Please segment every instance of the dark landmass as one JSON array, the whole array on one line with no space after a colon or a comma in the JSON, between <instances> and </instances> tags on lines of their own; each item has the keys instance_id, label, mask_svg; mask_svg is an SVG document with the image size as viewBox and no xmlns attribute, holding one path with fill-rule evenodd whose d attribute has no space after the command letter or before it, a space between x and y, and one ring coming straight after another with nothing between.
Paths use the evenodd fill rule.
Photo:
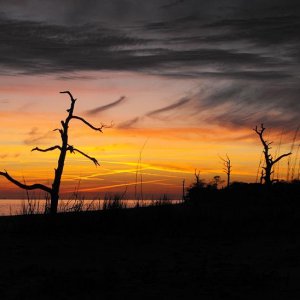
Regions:
<instances>
[{"instance_id":1,"label":"dark landmass","mask_svg":"<svg viewBox=\"0 0 300 300\"><path fill-rule=\"evenodd\" d=\"M56 216L38 215L0 218L1 251L0 256L0 299L176 299L300 299L300 207L298 191L281 189L268 193L255 188L237 188L235 192L225 191L214 191L200 195L201 199L177 205L165 205L154 207L61 214Z\"/></svg>"}]
</instances>

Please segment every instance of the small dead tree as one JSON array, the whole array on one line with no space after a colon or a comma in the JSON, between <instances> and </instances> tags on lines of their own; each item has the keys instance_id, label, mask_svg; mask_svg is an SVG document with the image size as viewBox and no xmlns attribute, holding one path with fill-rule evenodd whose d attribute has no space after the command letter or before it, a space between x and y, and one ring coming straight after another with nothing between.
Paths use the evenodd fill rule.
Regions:
<instances>
[{"instance_id":1,"label":"small dead tree","mask_svg":"<svg viewBox=\"0 0 300 300\"><path fill-rule=\"evenodd\" d=\"M200 185L201 181L200 176L200 171L197 171L197 169L195 169L194 174L196 181L197 182L195 182L197 186Z\"/></svg>"},{"instance_id":2,"label":"small dead tree","mask_svg":"<svg viewBox=\"0 0 300 300\"><path fill-rule=\"evenodd\" d=\"M221 157L219 158L222 160L223 164L223 171L227 176L227 188L229 188L230 184L230 180L231 172L232 168L231 161L227 154L226 155L226 159L225 159Z\"/></svg>"},{"instance_id":3,"label":"small dead tree","mask_svg":"<svg viewBox=\"0 0 300 300\"><path fill-rule=\"evenodd\" d=\"M196 169L195 168L194 174L195 178L195 182L193 183L193 187L199 189L203 189L205 187L205 183L203 179L200 178L200 171L199 171Z\"/></svg>"},{"instance_id":4,"label":"small dead tree","mask_svg":"<svg viewBox=\"0 0 300 300\"><path fill-rule=\"evenodd\" d=\"M263 146L263 153L264 155L265 165L263 168L263 170L261 178L267 186L271 186L274 181L277 181L271 179L271 175L273 174L273 166L283 158L292 154L291 152L287 153L281 155L275 159L273 159L273 157L269 152L271 148L270 146L273 142L268 142L264 137L263 135L266 128L261 123L260 129L256 126L253 130L257 133Z\"/></svg>"},{"instance_id":5,"label":"small dead tree","mask_svg":"<svg viewBox=\"0 0 300 300\"><path fill-rule=\"evenodd\" d=\"M64 91L59 93L67 94L70 96L71 104L69 109L67 109L68 115L65 120L61 120L61 128L55 129L54 130L60 132L61 141L61 145L57 145L45 149L41 149L37 147L34 148L30 151L50 152L48 151L59 150L60 152L57 167L54 173L54 179L51 187L46 186L42 184L36 184L30 185L24 184L18 181L9 175L7 171L3 172L0 172L0 175L5 177L11 182L17 186L23 189L28 190L32 190L39 189L44 191L49 194L51 199L50 206L50 214L56 214L58 205L59 195L61 180L63 172L66 155L68 151L73 154L78 153L84 156L93 162L95 166L99 166L99 163L96 158L92 157L80 150L69 144L68 138L68 134L69 124L71 120L78 120L82 122L90 128L96 131L102 132L102 129L108 127L108 126L101 124L101 127L95 127L83 118L79 116L73 115L76 100L69 91Z\"/></svg>"}]
</instances>

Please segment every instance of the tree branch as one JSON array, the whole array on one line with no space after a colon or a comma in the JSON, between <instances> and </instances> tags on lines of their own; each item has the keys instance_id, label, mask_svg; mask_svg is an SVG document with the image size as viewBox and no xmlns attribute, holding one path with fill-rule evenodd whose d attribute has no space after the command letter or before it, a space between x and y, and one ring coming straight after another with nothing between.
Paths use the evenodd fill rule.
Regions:
<instances>
[{"instance_id":1,"label":"tree branch","mask_svg":"<svg viewBox=\"0 0 300 300\"><path fill-rule=\"evenodd\" d=\"M73 147L74 146L69 145L67 149L69 151L71 152L69 153L73 153L77 152L89 159L96 165L94 166L100 166L100 165L97 159L86 154L80 150Z\"/></svg>"},{"instance_id":2,"label":"tree branch","mask_svg":"<svg viewBox=\"0 0 300 300\"><path fill-rule=\"evenodd\" d=\"M63 94L64 93L68 94L70 96L72 103L74 101L75 103L76 99L74 99L71 93L72 92L66 91L61 91L63 92L59 92Z\"/></svg>"},{"instance_id":3,"label":"tree branch","mask_svg":"<svg viewBox=\"0 0 300 300\"><path fill-rule=\"evenodd\" d=\"M63 130L61 129L55 128L57 129L52 130L55 131L59 131L59 132L61 136L62 139L63 135Z\"/></svg>"},{"instance_id":4,"label":"tree branch","mask_svg":"<svg viewBox=\"0 0 300 300\"><path fill-rule=\"evenodd\" d=\"M45 152L52 151L56 149L59 149L60 151L62 150L60 146L57 145L46 149L41 149L37 147L34 148L30 151L36 151Z\"/></svg>"},{"instance_id":5,"label":"tree branch","mask_svg":"<svg viewBox=\"0 0 300 300\"><path fill-rule=\"evenodd\" d=\"M101 124L101 126L97 128L98 127L95 127L83 118L78 116L72 116L71 119L77 119L81 121L89 127L94 130L97 131L103 132L102 130L103 128L107 128L112 127L104 124Z\"/></svg>"},{"instance_id":6,"label":"tree branch","mask_svg":"<svg viewBox=\"0 0 300 300\"><path fill-rule=\"evenodd\" d=\"M67 111L69 114L68 118L66 120L66 124L68 124L68 123L71 118L73 114L75 104L76 100L69 91L63 91L59 93L65 94L63 93L65 93L69 95L71 100L71 105L69 109L67 109ZM63 125L63 129L64 127L65 129L64 124L61 124Z\"/></svg>"},{"instance_id":7,"label":"tree branch","mask_svg":"<svg viewBox=\"0 0 300 300\"><path fill-rule=\"evenodd\" d=\"M18 186L19 187L23 189L28 190L40 189L46 192L51 193L52 191L52 189L42 184L38 184L28 185L22 183L13 178L5 171L6 172L0 172L0 175L5 177L6 178L11 182Z\"/></svg>"},{"instance_id":8,"label":"tree branch","mask_svg":"<svg viewBox=\"0 0 300 300\"><path fill-rule=\"evenodd\" d=\"M265 151L270 149L268 142L263 139L263 132L264 132L266 128L263 126L263 122L261 125L261 129L259 131L257 126L253 129L259 136L262 143L264 147Z\"/></svg>"},{"instance_id":9,"label":"tree branch","mask_svg":"<svg viewBox=\"0 0 300 300\"><path fill-rule=\"evenodd\" d=\"M277 162L283 158L292 154L290 151L289 153L283 154L273 161L273 164L277 163Z\"/></svg>"}]
</instances>

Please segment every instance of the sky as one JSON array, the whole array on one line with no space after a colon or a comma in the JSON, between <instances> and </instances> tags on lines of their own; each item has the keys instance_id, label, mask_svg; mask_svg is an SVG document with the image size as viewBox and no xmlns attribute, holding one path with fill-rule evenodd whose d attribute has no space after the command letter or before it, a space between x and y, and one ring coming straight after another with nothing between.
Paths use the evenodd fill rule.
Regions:
<instances>
[{"instance_id":1,"label":"sky","mask_svg":"<svg viewBox=\"0 0 300 300\"><path fill-rule=\"evenodd\" d=\"M299 140L298 135L300 104L299 98L300 92L300 2L295 0L255 0L251 1L233 0L154 0L150 1L126 0L38 0L0 0L0 170L7 170L12 177L28 184L38 182L51 186L58 156L58 151L44 153L30 152L35 147L46 148L60 143L60 138L56 131L70 104L70 99L59 91L69 90L77 100L75 109L76 113L95 125L114 124L102 133L95 132L76 120L71 124L69 138L71 144L99 160L101 166L96 168L89 160L78 154L68 154L62 185L62 194L72 193L75 189L89 196L103 195L107 193L124 192L130 197L137 191L138 197L149 197L166 194L176 197L181 194L183 179L187 186L193 182L195 169L200 172L200 177L208 182L217 175L225 179L221 157L229 156L232 164L232 181L257 182L262 150L258 137L252 129L262 123L266 126L266 139L273 142L273 156L292 150L293 155L281 162L274 175L278 179L286 179L288 170L296 179L299 174ZM0 177L0 197L21 197L25 192Z\"/></svg>"}]
</instances>

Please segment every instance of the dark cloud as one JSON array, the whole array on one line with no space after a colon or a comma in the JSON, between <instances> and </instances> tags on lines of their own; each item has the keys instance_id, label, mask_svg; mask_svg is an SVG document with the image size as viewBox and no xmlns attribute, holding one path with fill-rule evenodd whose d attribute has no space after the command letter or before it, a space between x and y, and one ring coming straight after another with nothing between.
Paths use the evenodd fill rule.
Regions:
<instances>
[{"instance_id":1,"label":"dark cloud","mask_svg":"<svg viewBox=\"0 0 300 300\"><path fill-rule=\"evenodd\" d=\"M77 75L74 73L73 73L68 75L69 74L58 75L56 78L59 80L75 80L73 79L80 80L78 79L83 80L93 80L96 78L92 76L87 76Z\"/></svg>"},{"instance_id":2,"label":"dark cloud","mask_svg":"<svg viewBox=\"0 0 300 300\"><path fill-rule=\"evenodd\" d=\"M109 104L98 107L87 111L86 114L90 115L94 115L102 112L117 106L124 103L126 100L126 99L124 95L117 100Z\"/></svg>"},{"instance_id":3,"label":"dark cloud","mask_svg":"<svg viewBox=\"0 0 300 300\"><path fill-rule=\"evenodd\" d=\"M178 73L164 72L163 75L164 76L176 78L180 78L184 79L191 78L196 79L194 78L205 79L209 78L216 79L221 79L219 80L231 78L232 79L236 79L240 81L243 80L269 81L276 81L286 79L293 79L293 74L286 72L262 71L239 71L223 70L225 71L213 72L199 72L195 71ZM159 75L159 72L156 73Z\"/></svg>"},{"instance_id":4,"label":"dark cloud","mask_svg":"<svg viewBox=\"0 0 300 300\"><path fill-rule=\"evenodd\" d=\"M266 1L256 2L250 6L236 1L196 1L190 0L182 1L155 1L151 4L140 5L136 0L97 2L99 1L66 1L58 6L57 0L47 4L43 1L37 2L32 0L22 4L17 1L3 1L5 16L0 18L0 64L3 70L11 69L26 73L68 73L83 70L122 70L137 71L170 76L186 77L211 76L244 79L251 79L256 75L265 79L270 75L270 80L274 73L279 77L291 76L298 71L299 55L299 43L300 19L294 6L300 5L295 1L285 2L283 11L277 10L283 2L277 1ZM161 10L161 5L173 6L166 14L153 13ZM125 16L125 26L118 26L118 17L122 12ZM59 22L59 14L76 22ZM153 14L153 21L146 17ZM78 15L84 22L78 21ZM140 18L138 22L134 16ZM68 78L73 78L69 73Z\"/></svg>"},{"instance_id":5,"label":"dark cloud","mask_svg":"<svg viewBox=\"0 0 300 300\"><path fill-rule=\"evenodd\" d=\"M0 40L4 41L0 47L0 63L3 67L18 70L25 73L42 73L75 71L80 70L116 69L116 63L121 61L124 56L119 48L140 43L140 40L128 37L112 30L87 25L79 27L67 27L27 21L14 21L1 19L0 22ZM116 53L120 53L121 58L116 57Z\"/></svg>"},{"instance_id":6,"label":"dark cloud","mask_svg":"<svg viewBox=\"0 0 300 300\"><path fill-rule=\"evenodd\" d=\"M159 69L162 75L169 70L173 70L175 65L179 73L186 73L180 68L198 65L203 67L210 66L222 69L227 66L255 68L263 66L267 68L281 66L283 61L270 57L264 57L258 54L241 52L233 50L215 49L211 48L178 50L162 48L153 48L147 49L147 45L150 41L126 36L119 32L107 29L90 26L74 27L52 26L40 23L28 22L22 22L0 20L0 39L6 42L0 48L0 63L3 67L18 70L27 73L65 73L69 71L88 70L130 70L152 72Z\"/></svg>"},{"instance_id":7,"label":"dark cloud","mask_svg":"<svg viewBox=\"0 0 300 300\"><path fill-rule=\"evenodd\" d=\"M106 70L133 71L184 79L199 79L200 93L182 99L178 102L145 114L151 117L167 112L177 112L209 122L216 122L229 126L243 125L252 127L254 123L268 122L273 126L286 126L290 129L297 121L299 108L300 36L300 2L296 0L254 0L250 1L230 0L212 0L208 1L192 0L155 0L142 3L138 0L116 0L104 1L88 0L44 1L29 0L23 1L0 1L2 13L0 17L0 63L2 74L25 73L54 73L63 78L69 78L83 70ZM146 116L141 116L118 126L131 127ZM209 111L210 115L204 115Z\"/></svg>"},{"instance_id":8,"label":"dark cloud","mask_svg":"<svg viewBox=\"0 0 300 300\"><path fill-rule=\"evenodd\" d=\"M167 4L162 5L161 8L165 9L169 9L174 7L175 6L182 4L184 1L185 0L176 0L174 1L175 0L171 1Z\"/></svg>"},{"instance_id":9,"label":"dark cloud","mask_svg":"<svg viewBox=\"0 0 300 300\"><path fill-rule=\"evenodd\" d=\"M123 25L133 20L137 20L141 18L152 18L152 12L156 12L156 15L159 14L159 7L163 1L156 0L144 2L141 6L140 1L136 0L63 0L65 1L57 0L42 0L38 1L34 0L17 1L5 0L0 2L3 14L12 18L23 20L45 21L49 23L74 25L72 24L83 24L89 22L110 22L112 27L113 26Z\"/></svg>"}]
</instances>

